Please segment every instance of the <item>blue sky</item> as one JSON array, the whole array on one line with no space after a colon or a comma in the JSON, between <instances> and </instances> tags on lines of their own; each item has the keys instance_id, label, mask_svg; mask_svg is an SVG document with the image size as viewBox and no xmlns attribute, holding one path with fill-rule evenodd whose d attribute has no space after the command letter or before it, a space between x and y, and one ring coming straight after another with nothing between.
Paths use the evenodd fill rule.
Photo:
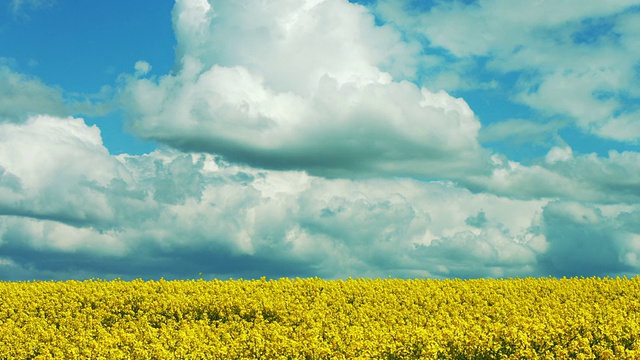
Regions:
<instances>
[{"instance_id":1,"label":"blue sky","mask_svg":"<svg viewBox=\"0 0 640 360\"><path fill-rule=\"evenodd\" d=\"M640 267L640 33L640 1L568 2L497 0L475 1L318 0L230 1L200 0L112 2L13 0L0 3L0 269L1 279L154 278L295 276L348 277L472 277L634 275Z\"/></svg>"}]
</instances>

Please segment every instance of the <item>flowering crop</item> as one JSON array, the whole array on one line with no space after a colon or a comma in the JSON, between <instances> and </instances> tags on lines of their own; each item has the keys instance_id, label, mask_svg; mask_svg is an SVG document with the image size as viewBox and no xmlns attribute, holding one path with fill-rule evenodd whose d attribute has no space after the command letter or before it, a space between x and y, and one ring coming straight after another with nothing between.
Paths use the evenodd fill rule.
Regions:
<instances>
[{"instance_id":1,"label":"flowering crop","mask_svg":"<svg viewBox=\"0 0 640 360\"><path fill-rule=\"evenodd\" d=\"M476 280L430 280L370 279L328 280L314 279L178 281L132 281L0 282L0 359L170 359L341 359L364 358L403 359L640 359L640 278L604 278Z\"/></svg>"}]
</instances>

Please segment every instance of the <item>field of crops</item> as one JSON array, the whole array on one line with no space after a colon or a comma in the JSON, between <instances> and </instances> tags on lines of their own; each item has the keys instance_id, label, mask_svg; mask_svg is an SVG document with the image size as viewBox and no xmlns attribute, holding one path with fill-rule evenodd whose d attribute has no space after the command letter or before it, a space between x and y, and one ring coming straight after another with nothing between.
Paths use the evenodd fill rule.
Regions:
<instances>
[{"instance_id":1,"label":"field of crops","mask_svg":"<svg viewBox=\"0 0 640 360\"><path fill-rule=\"evenodd\" d=\"M178 281L134 281L0 282L0 359L74 359L79 358L178 359L335 359L348 358L417 359L551 359L555 358L602 359L640 359L640 277L630 279L591 278L571 279L445 280L356 279L332 281L317 279Z\"/></svg>"}]
</instances>

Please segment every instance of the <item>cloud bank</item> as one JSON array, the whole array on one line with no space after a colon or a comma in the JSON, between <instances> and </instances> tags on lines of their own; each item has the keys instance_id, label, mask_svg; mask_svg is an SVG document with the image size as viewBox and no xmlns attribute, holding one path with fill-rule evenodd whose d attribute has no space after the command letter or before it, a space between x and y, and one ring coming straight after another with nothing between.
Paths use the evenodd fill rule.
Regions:
<instances>
[{"instance_id":1,"label":"cloud bank","mask_svg":"<svg viewBox=\"0 0 640 360\"><path fill-rule=\"evenodd\" d=\"M0 248L3 254L0 270L3 278L15 279L35 277L98 276L195 277L200 271L209 276L323 276L330 278L352 276L415 276L454 277L629 273L637 270L640 233L637 222L640 211L635 203L610 205L546 199L516 199L484 193L473 193L448 181L426 182L408 179L377 179L357 180L320 178L298 171L273 171L233 165L214 155L159 150L147 155L110 155L103 146L97 128L85 125L82 120L39 116L20 124L1 124L0 174Z\"/></svg>"},{"instance_id":2,"label":"cloud bank","mask_svg":"<svg viewBox=\"0 0 640 360\"><path fill-rule=\"evenodd\" d=\"M531 12L520 2L481 1L471 5L439 2L416 17L391 2L379 1L373 9L340 0L245 2L178 0L172 14L177 43L175 69L164 76L149 75L152 64L140 60L129 74L119 75L115 97L106 106L121 105L132 133L161 143L157 150L145 155L112 155L104 145L100 129L78 117L69 116L62 91L0 65L0 118L0 279L15 280L39 278L130 278L257 277L263 276L476 277L603 275L631 275L640 271L640 153L612 150L605 155L578 152L556 134L568 121L597 136L633 143L637 137L634 109L622 106L624 97L637 98L631 55L636 14L625 1L586 5L569 12L562 4L543 3ZM456 87L490 89L491 80L463 76L471 58L484 58L483 67L497 73L518 72L513 100L551 114L552 120L513 119L484 128L468 102L434 85L454 73ZM479 141L545 141L551 133L557 137L543 156L524 163L483 147ZM596 25L614 29L594 38L588 29ZM558 63L550 54L561 49L568 60ZM594 63L570 61L581 53ZM506 11L523 17L503 18Z\"/></svg>"}]
</instances>

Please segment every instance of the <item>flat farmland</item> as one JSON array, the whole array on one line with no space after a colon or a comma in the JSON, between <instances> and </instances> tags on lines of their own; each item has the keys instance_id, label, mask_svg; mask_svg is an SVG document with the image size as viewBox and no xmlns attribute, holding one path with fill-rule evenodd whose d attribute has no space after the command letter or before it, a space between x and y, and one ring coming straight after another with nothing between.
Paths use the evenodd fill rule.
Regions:
<instances>
[{"instance_id":1,"label":"flat farmland","mask_svg":"<svg viewBox=\"0 0 640 360\"><path fill-rule=\"evenodd\" d=\"M248 280L126 281L116 280L0 282L0 359L351 359L355 358L408 359L640 359L640 278L548 278L452 280L417 279L359 279L337 280L308 279Z\"/></svg>"}]
</instances>

